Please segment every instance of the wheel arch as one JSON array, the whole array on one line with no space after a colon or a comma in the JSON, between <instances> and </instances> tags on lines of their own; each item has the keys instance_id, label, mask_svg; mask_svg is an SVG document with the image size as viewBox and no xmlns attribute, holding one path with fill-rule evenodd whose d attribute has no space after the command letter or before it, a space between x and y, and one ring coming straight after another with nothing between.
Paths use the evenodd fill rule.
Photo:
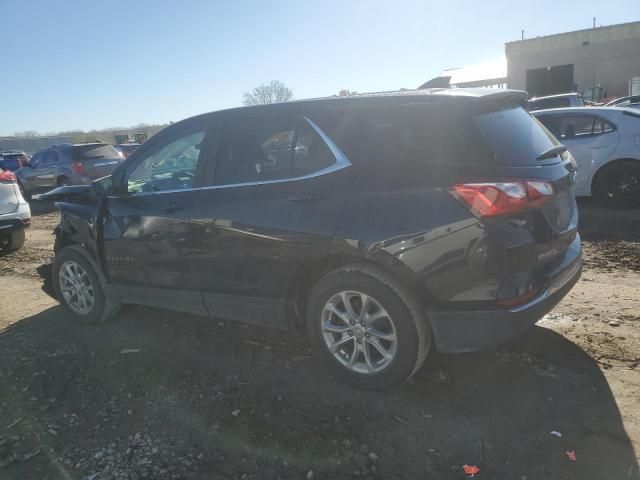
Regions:
<instances>
[{"instance_id":1,"label":"wheel arch","mask_svg":"<svg viewBox=\"0 0 640 480\"><path fill-rule=\"evenodd\" d=\"M350 252L331 253L301 265L295 270L289 281L286 291L286 296L295 302L296 314L292 324L298 327L304 325L304 314L310 291L319 280L331 271L350 264L367 264L375 266L390 274L413 294L424 308L435 298L418 279L412 271L393 256L385 252L371 255L364 255Z\"/></svg>"},{"instance_id":2,"label":"wheel arch","mask_svg":"<svg viewBox=\"0 0 640 480\"><path fill-rule=\"evenodd\" d=\"M632 161L636 162L640 164L640 157L635 157L630 155L620 157L610 160L603 164L598 167L592 174L591 179L589 183L589 195L593 196L595 186L598 179L601 174L606 170L624 161Z\"/></svg>"}]
</instances>

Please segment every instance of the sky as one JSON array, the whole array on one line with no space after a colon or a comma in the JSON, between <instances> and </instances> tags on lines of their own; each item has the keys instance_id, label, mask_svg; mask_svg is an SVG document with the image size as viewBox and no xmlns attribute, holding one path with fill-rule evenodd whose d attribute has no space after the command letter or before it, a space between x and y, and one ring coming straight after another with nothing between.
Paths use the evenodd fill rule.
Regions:
<instances>
[{"instance_id":1,"label":"sky","mask_svg":"<svg viewBox=\"0 0 640 480\"><path fill-rule=\"evenodd\" d=\"M415 88L446 69L472 64L504 56L504 42L518 40L524 28L526 38L591 27L594 15L599 26L639 20L638 0L587 0L573 1L525 0L462 1L390 0L253 1L191 0L169 1L152 0L0 0L0 136L31 129L43 133L74 129L85 130L175 121L200 113L241 105L243 93L276 78L292 88L297 99L332 95L343 89L365 92Z\"/></svg>"}]
</instances>

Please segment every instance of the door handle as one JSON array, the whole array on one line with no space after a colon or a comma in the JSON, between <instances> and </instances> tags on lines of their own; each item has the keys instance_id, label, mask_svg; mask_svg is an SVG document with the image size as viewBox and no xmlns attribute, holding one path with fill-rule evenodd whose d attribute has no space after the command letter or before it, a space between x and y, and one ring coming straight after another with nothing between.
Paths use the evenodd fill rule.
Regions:
<instances>
[{"instance_id":1,"label":"door handle","mask_svg":"<svg viewBox=\"0 0 640 480\"><path fill-rule=\"evenodd\" d=\"M166 213L173 213L180 210L184 209L186 207L183 205L181 205L174 202L171 203L162 208L162 211Z\"/></svg>"},{"instance_id":2,"label":"door handle","mask_svg":"<svg viewBox=\"0 0 640 480\"><path fill-rule=\"evenodd\" d=\"M289 201L298 202L315 201L320 200L324 198L324 196L320 194L302 191L291 195L288 199Z\"/></svg>"},{"instance_id":3,"label":"door handle","mask_svg":"<svg viewBox=\"0 0 640 480\"><path fill-rule=\"evenodd\" d=\"M592 146L588 146L585 148L594 149L599 149L606 148L609 146L607 145L590 145Z\"/></svg>"}]
</instances>

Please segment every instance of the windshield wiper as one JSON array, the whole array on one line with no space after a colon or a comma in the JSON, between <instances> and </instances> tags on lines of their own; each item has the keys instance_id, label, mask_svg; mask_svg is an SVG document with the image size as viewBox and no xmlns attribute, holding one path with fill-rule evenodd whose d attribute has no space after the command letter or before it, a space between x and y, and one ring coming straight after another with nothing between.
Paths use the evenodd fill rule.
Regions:
<instances>
[{"instance_id":1,"label":"windshield wiper","mask_svg":"<svg viewBox=\"0 0 640 480\"><path fill-rule=\"evenodd\" d=\"M555 156L560 155L566 151L567 151L567 147L563 144L559 144L552 147L545 151L536 158L536 160L542 160L554 157Z\"/></svg>"}]
</instances>

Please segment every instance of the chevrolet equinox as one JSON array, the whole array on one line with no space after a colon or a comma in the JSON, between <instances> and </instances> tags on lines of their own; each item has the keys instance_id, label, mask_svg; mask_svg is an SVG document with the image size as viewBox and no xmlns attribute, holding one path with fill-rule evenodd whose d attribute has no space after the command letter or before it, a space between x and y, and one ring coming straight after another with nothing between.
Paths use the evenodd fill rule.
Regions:
<instances>
[{"instance_id":1,"label":"chevrolet equinox","mask_svg":"<svg viewBox=\"0 0 640 480\"><path fill-rule=\"evenodd\" d=\"M88 186L63 186L44 196L57 201L62 214L56 234L52 279L56 297L78 319L90 323L106 321L126 302L281 328L305 327L317 351L337 374L360 388L383 388L407 380L418 370L430 351L462 352L488 348L510 340L536 322L561 300L581 275L581 251L574 194L575 163L569 152L526 109L526 93L506 90L436 89L300 101L228 110L201 115L173 124L150 139L109 175Z\"/></svg>"}]
</instances>

